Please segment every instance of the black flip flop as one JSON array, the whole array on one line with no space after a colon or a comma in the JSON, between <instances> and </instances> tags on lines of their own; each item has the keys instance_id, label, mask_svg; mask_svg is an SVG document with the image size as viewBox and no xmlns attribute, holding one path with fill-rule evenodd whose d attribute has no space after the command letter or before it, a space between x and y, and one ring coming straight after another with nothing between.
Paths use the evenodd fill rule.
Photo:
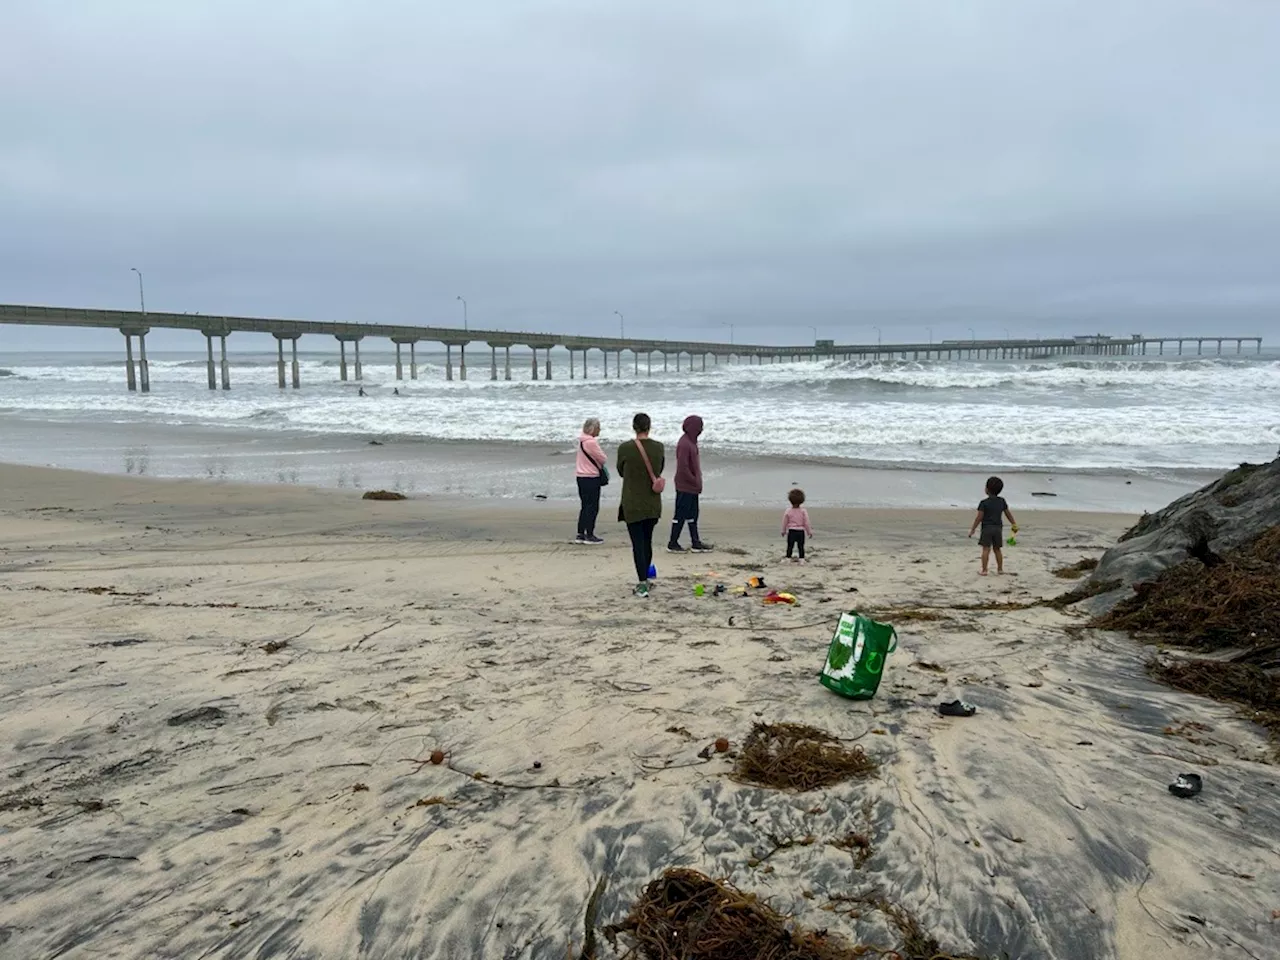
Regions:
<instances>
[{"instance_id":1,"label":"black flip flop","mask_svg":"<svg viewBox=\"0 0 1280 960\"><path fill-rule=\"evenodd\" d=\"M1168 786L1169 791L1177 797L1190 798L1200 793L1202 789L1202 778L1197 773L1180 774L1175 781Z\"/></svg>"},{"instance_id":2,"label":"black flip flop","mask_svg":"<svg viewBox=\"0 0 1280 960\"><path fill-rule=\"evenodd\" d=\"M939 713L944 716L955 717L969 717L975 714L977 710L976 706L960 700L956 700L948 703L943 703L938 706Z\"/></svg>"}]
</instances>

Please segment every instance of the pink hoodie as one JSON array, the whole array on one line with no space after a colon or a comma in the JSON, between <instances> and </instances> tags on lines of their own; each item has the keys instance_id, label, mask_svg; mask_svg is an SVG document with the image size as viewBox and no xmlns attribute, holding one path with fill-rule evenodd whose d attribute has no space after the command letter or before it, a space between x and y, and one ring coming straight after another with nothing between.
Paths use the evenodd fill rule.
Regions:
<instances>
[{"instance_id":1,"label":"pink hoodie","mask_svg":"<svg viewBox=\"0 0 1280 960\"><path fill-rule=\"evenodd\" d=\"M790 507L784 512L782 532L784 536L789 530L803 530L807 536L812 537L813 533L807 511L803 506L799 507Z\"/></svg>"},{"instance_id":2,"label":"pink hoodie","mask_svg":"<svg viewBox=\"0 0 1280 960\"><path fill-rule=\"evenodd\" d=\"M607 457L597 439L588 434L584 433L579 436L576 451L576 477L596 477L600 475L599 465L607 464ZM589 457L585 455L583 451L584 446Z\"/></svg>"}]
</instances>

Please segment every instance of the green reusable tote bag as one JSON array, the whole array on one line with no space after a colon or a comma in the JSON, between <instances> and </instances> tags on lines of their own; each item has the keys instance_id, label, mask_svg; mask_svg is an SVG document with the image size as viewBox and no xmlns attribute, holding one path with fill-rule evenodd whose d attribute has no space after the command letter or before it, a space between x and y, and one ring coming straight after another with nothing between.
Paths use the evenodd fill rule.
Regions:
<instances>
[{"instance_id":1,"label":"green reusable tote bag","mask_svg":"<svg viewBox=\"0 0 1280 960\"><path fill-rule=\"evenodd\" d=\"M834 692L853 699L871 699L875 694L879 685L887 655L896 649L896 629L891 625L877 622L854 611L842 614L831 642L826 661L819 678L821 683Z\"/></svg>"}]
</instances>

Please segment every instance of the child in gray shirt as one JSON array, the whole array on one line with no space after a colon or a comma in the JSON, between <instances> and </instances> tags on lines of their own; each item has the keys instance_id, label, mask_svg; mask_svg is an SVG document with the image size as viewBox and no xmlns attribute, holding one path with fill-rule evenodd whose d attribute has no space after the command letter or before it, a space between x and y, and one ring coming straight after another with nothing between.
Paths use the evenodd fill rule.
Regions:
<instances>
[{"instance_id":1,"label":"child in gray shirt","mask_svg":"<svg viewBox=\"0 0 1280 960\"><path fill-rule=\"evenodd\" d=\"M988 575L989 558L994 549L998 575L1003 573L1003 564L1002 545L1003 541L1002 516L1009 519L1012 531L1017 534L1018 526L1005 501L1000 495L1004 486L1003 481L998 477L992 477L987 480L985 488L986 498L980 502L969 535L970 539L981 527L980 544L982 549L980 575L984 576Z\"/></svg>"}]
</instances>

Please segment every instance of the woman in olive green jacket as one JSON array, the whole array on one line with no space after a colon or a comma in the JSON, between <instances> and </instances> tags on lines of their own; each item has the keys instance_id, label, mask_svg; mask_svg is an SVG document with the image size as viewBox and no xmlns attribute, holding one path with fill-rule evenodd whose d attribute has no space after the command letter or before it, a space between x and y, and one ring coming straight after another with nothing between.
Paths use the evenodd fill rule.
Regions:
<instances>
[{"instance_id":1,"label":"woman in olive green jacket","mask_svg":"<svg viewBox=\"0 0 1280 960\"><path fill-rule=\"evenodd\" d=\"M660 478L665 465L664 446L659 442L648 437L652 422L646 413L637 413L633 419L634 440L624 442L619 448L616 457L616 469L622 480L621 502L619 508L619 520L626 523L631 542L638 583L634 591L637 596L647 597L649 593L648 573L653 557L652 538L662 512L661 490L655 490L655 478ZM648 467L641 452L640 444L648 460Z\"/></svg>"}]
</instances>

